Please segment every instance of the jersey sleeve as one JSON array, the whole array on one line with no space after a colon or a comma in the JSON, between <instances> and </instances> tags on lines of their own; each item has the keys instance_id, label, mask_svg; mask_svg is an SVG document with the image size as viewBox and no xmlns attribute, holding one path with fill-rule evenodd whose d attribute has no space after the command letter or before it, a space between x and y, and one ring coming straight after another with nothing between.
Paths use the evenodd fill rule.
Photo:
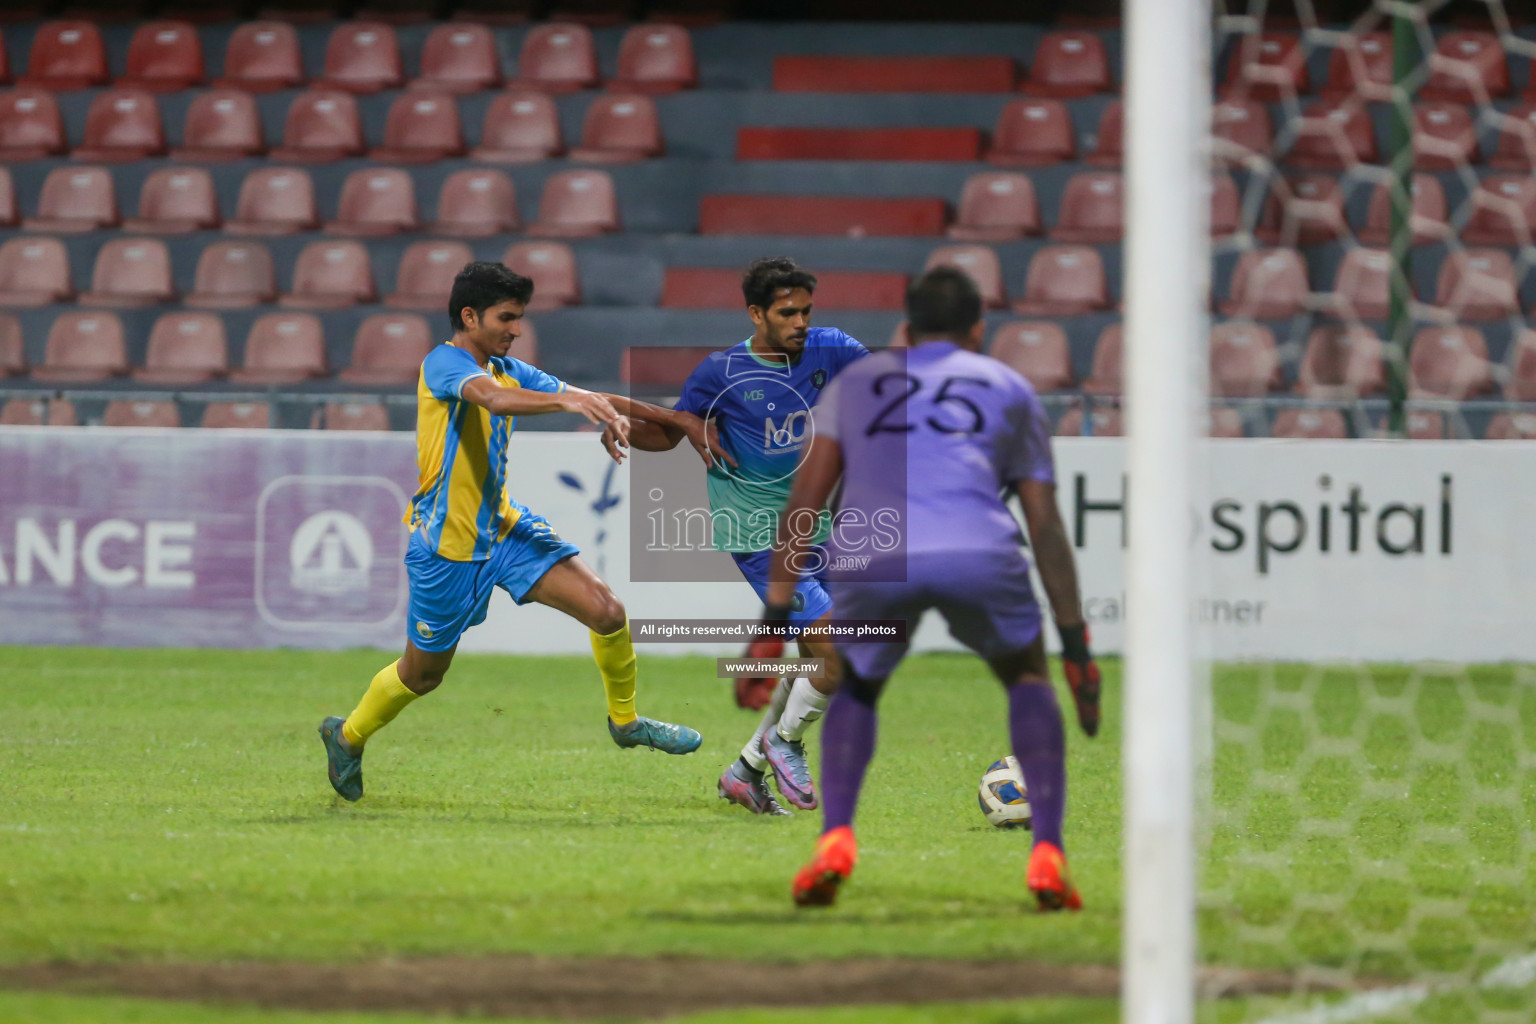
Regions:
<instances>
[{"instance_id":1,"label":"jersey sleeve","mask_svg":"<svg viewBox=\"0 0 1536 1024\"><path fill-rule=\"evenodd\" d=\"M678 411L686 412L702 418L714 403L721 392L718 382L717 361L711 357L706 357L693 371L685 382L680 396L674 407Z\"/></svg>"},{"instance_id":2,"label":"jersey sleeve","mask_svg":"<svg viewBox=\"0 0 1536 1024\"><path fill-rule=\"evenodd\" d=\"M812 409L813 423L816 437L821 437L836 441L840 440L838 422L843 377L838 376L832 379L822 390L818 400Z\"/></svg>"},{"instance_id":3,"label":"jersey sleeve","mask_svg":"<svg viewBox=\"0 0 1536 1024\"><path fill-rule=\"evenodd\" d=\"M431 394L442 399L461 399L464 384L469 380L476 377L490 378L490 374L476 363L472 356L460 349L447 344L436 346L423 361L422 372L425 385Z\"/></svg>"},{"instance_id":4,"label":"jersey sleeve","mask_svg":"<svg viewBox=\"0 0 1536 1024\"><path fill-rule=\"evenodd\" d=\"M839 343L837 348L839 369L869 355L869 351L862 343L843 332L837 331Z\"/></svg>"},{"instance_id":5,"label":"jersey sleeve","mask_svg":"<svg viewBox=\"0 0 1536 1024\"><path fill-rule=\"evenodd\" d=\"M505 371L525 389L548 393L562 393L568 388L566 382L532 365L516 359L508 358L503 361Z\"/></svg>"},{"instance_id":6,"label":"jersey sleeve","mask_svg":"<svg viewBox=\"0 0 1536 1024\"><path fill-rule=\"evenodd\" d=\"M1001 469L1004 482L1010 484L1028 480L1046 483L1055 483L1054 463L1051 446L1051 424L1043 404L1032 390L1022 389L1010 404L1009 419L1013 429L1012 443L1009 447L1009 455Z\"/></svg>"}]
</instances>

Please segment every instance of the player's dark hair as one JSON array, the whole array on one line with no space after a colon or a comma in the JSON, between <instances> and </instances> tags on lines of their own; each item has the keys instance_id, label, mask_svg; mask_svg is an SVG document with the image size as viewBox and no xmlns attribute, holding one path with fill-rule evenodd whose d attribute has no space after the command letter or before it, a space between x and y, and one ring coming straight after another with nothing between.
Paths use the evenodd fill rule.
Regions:
<instances>
[{"instance_id":1,"label":"player's dark hair","mask_svg":"<svg viewBox=\"0 0 1536 1024\"><path fill-rule=\"evenodd\" d=\"M814 293L817 281L814 275L798 267L792 258L786 257L769 257L755 260L749 265L742 279L742 290L747 306L756 306L767 310L780 290L802 288Z\"/></svg>"},{"instance_id":2,"label":"player's dark hair","mask_svg":"<svg viewBox=\"0 0 1536 1024\"><path fill-rule=\"evenodd\" d=\"M927 272L909 286L904 299L910 334L915 337L962 337L970 331L982 316L982 300L977 286L969 275L955 267L941 266Z\"/></svg>"},{"instance_id":3,"label":"player's dark hair","mask_svg":"<svg viewBox=\"0 0 1536 1024\"><path fill-rule=\"evenodd\" d=\"M477 316L483 316L486 309L505 301L515 301L526 305L533 295L534 285L532 280L516 273L501 263L485 262L472 262L464 266L454 279L450 296L448 313L455 332L462 330L461 311L467 307L473 309Z\"/></svg>"}]
</instances>

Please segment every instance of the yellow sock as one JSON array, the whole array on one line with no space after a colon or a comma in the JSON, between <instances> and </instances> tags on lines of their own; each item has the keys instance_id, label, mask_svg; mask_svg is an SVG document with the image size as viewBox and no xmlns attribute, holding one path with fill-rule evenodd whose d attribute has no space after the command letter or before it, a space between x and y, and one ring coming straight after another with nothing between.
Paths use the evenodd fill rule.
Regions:
<instances>
[{"instance_id":1,"label":"yellow sock","mask_svg":"<svg viewBox=\"0 0 1536 1024\"><path fill-rule=\"evenodd\" d=\"M367 691L356 708L347 718L342 727L343 734L350 745L360 749L372 735L395 718L404 707L420 696L404 686L398 674L396 662L391 662L373 678Z\"/></svg>"},{"instance_id":2,"label":"yellow sock","mask_svg":"<svg viewBox=\"0 0 1536 1024\"><path fill-rule=\"evenodd\" d=\"M609 716L616 725L623 725L635 720L636 659L627 620L621 629L605 637L591 631L591 643L594 657L602 676L607 700Z\"/></svg>"}]
</instances>

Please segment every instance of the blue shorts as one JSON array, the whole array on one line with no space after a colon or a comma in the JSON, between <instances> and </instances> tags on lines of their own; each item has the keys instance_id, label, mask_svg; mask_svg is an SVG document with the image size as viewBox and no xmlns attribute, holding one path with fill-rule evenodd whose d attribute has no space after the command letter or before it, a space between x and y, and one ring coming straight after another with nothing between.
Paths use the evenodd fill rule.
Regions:
<instances>
[{"instance_id":1,"label":"blue shorts","mask_svg":"<svg viewBox=\"0 0 1536 1024\"><path fill-rule=\"evenodd\" d=\"M820 572L802 577L796 589L789 621L796 625L807 625L815 622L832 611L832 601L827 589L825 569L826 560L823 556L821 563L823 567ZM731 554L746 580L754 589L761 600L766 600L771 550ZM824 549L818 544L813 550L824 554Z\"/></svg>"},{"instance_id":2,"label":"blue shorts","mask_svg":"<svg viewBox=\"0 0 1536 1024\"><path fill-rule=\"evenodd\" d=\"M431 551L419 532L412 533L405 559L409 584L407 639L421 651L440 652L452 649L466 629L484 621L493 588L499 586L521 605L530 589L559 561L579 553L579 548L561 539L544 518L525 511L505 540L495 544L488 558L480 561L457 561L444 558Z\"/></svg>"}]
</instances>

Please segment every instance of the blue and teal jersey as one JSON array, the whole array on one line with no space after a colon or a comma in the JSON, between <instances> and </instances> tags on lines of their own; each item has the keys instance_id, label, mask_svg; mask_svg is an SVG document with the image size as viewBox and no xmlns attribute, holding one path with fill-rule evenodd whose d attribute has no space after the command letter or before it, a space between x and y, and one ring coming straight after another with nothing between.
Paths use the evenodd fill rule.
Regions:
<instances>
[{"instance_id":1,"label":"blue and teal jersey","mask_svg":"<svg viewBox=\"0 0 1536 1024\"><path fill-rule=\"evenodd\" d=\"M461 398L463 386L472 378L487 377L504 387L556 393L566 390L566 383L518 359L492 357L483 369L468 352L445 342L432 350L423 361L418 380L417 446L420 483L403 521L421 535L433 553L454 561L480 561L489 557L494 544L508 536L526 508L509 497L508 489L507 445L517 418L492 415L489 410Z\"/></svg>"},{"instance_id":2,"label":"blue and teal jersey","mask_svg":"<svg viewBox=\"0 0 1536 1024\"><path fill-rule=\"evenodd\" d=\"M846 366L870 353L856 340L836 328L811 328L801 355L792 364L759 356L750 349L750 339L706 357L687 379L676 407L705 419L713 419L724 444L739 464L734 470L722 464L708 471L707 488L712 514L714 547L722 551L751 552L771 548L780 514L786 504L794 476L814 435L813 409L824 386ZM829 524L825 522L814 542L824 540Z\"/></svg>"}]
</instances>

